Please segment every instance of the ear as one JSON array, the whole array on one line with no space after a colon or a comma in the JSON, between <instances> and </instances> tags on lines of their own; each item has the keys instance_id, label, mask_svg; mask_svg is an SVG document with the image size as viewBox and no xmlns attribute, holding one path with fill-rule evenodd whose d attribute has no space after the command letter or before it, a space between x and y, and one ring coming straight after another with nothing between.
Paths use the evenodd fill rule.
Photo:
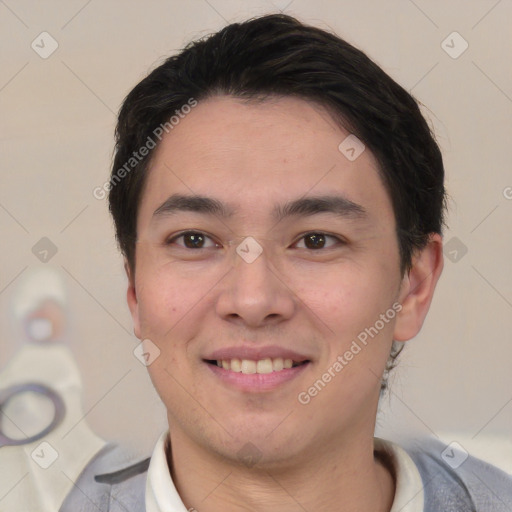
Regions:
<instances>
[{"instance_id":1,"label":"ear","mask_svg":"<svg viewBox=\"0 0 512 512\"><path fill-rule=\"evenodd\" d=\"M131 271L130 267L127 261L125 259L124 265L125 271L127 275L128 280L127 297L127 302L132 316L134 333L137 338L141 340L141 335L139 315L139 309L137 296L136 291L135 282L135 278Z\"/></svg>"},{"instance_id":2,"label":"ear","mask_svg":"<svg viewBox=\"0 0 512 512\"><path fill-rule=\"evenodd\" d=\"M425 248L416 252L412 259L412 268L403 276L399 294L399 303L403 306L397 317L393 339L402 342L406 341L417 335L421 328L425 319L431 303L435 288L442 271L444 263L442 248L442 236L436 233L430 235L429 241Z\"/></svg>"}]
</instances>

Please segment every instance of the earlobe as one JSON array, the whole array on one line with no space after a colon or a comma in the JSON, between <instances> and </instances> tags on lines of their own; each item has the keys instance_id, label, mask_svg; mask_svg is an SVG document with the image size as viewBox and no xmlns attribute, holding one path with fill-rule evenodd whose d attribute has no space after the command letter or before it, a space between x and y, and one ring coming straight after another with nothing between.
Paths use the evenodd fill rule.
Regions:
<instances>
[{"instance_id":1,"label":"earlobe","mask_svg":"<svg viewBox=\"0 0 512 512\"><path fill-rule=\"evenodd\" d=\"M138 302L135 283L135 279L131 272L129 264L125 261L124 267L127 275L128 280L127 297L127 303L132 317L133 323L134 333L137 338L141 340Z\"/></svg>"},{"instance_id":2,"label":"earlobe","mask_svg":"<svg viewBox=\"0 0 512 512\"><path fill-rule=\"evenodd\" d=\"M397 317L393 340L404 342L417 335L421 328L428 312L436 285L443 269L442 236L436 233L431 235L425 248L415 253L410 271L403 278L400 290L399 298L402 308Z\"/></svg>"}]
</instances>

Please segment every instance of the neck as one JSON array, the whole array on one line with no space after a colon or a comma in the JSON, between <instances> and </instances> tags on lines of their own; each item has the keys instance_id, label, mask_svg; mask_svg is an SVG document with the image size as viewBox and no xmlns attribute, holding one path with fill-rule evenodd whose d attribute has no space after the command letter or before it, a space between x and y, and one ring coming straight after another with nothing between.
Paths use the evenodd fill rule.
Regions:
<instances>
[{"instance_id":1,"label":"neck","mask_svg":"<svg viewBox=\"0 0 512 512\"><path fill-rule=\"evenodd\" d=\"M309 453L289 458L285 462L245 465L236 460L231 460L206 450L191 441L178 430L172 430L171 435L171 450L167 445L167 460L175 486L188 510L196 510L202 512L216 512L228 509L233 512L251 511L262 512L274 508L283 512L292 512L308 510L353 512L363 510L389 512L394 498L395 484L390 469L373 454L373 436L359 437L345 444L338 442L331 447L323 443L321 451L317 447Z\"/></svg>"}]
</instances>

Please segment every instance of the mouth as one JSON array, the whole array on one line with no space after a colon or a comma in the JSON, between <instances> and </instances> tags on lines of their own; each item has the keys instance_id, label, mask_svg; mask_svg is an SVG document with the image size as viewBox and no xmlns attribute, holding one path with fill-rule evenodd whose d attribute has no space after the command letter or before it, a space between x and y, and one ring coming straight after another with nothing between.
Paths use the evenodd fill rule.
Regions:
<instances>
[{"instance_id":1,"label":"mouth","mask_svg":"<svg viewBox=\"0 0 512 512\"><path fill-rule=\"evenodd\" d=\"M311 360L305 360L297 361L290 358L285 358L278 357L274 358L267 358L256 360L235 358L231 359L205 360L204 361L209 364L223 369L230 372L237 373L241 373L246 375L253 374L266 374L280 372L308 364Z\"/></svg>"},{"instance_id":2,"label":"mouth","mask_svg":"<svg viewBox=\"0 0 512 512\"><path fill-rule=\"evenodd\" d=\"M205 365L217 381L231 389L235 389L244 393L261 393L275 391L299 378L313 362L309 359L295 360L290 358L276 357L272 358L267 357L262 359L245 359L240 358L222 359L203 359Z\"/></svg>"}]
</instances>

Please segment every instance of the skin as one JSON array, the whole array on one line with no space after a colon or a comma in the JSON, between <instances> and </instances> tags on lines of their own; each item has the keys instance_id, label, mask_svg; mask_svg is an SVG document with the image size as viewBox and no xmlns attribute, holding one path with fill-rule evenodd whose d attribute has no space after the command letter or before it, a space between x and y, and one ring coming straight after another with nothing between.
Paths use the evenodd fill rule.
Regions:
<instances>
[{"instance_id":1,"label":"skin","mask_svg":"<svg viewBox=\"0 0 512 512\"><path fill-rule=\"evenodd\" d=\"M161 142L154 153L138 216L135 273L125 264L129 280L127 298L138 339L150 339L161 353L148 368L152 382L167 409L171 449L167 455L172 476L184 504L201 512L254 510L313 511L356 510L390 511L396 486L390 471L373 454L373 439L381 379L393 339L404 342L419 333L443 266L441 237L434 233L425 249L415 254L411 271L401 276L398 244L391 201L378 174L376 160L367 148L355 161L349 161L337 148L349 133L339 127L321 106L295 98L272 99L256 104L221 95L199 103ZM213 350L242 343L253 346L276 345L306 353L311 361L299 375L269 392L244 391L224 383L202 359ZM271 216L273 206L305 196L340 194L367 210L365 218L343 218L331 213L289 217L278 222ZM371 326L397 301L403 309L305 406L296 398L318 380L364 329ZM154 217L155 210L173 193L210 196L237 209L231 218L189 211ZM263 247L262 255L248 265L234 249L249 235ZM172 239L186 229L205 233L202 248L191 248L190 237ZM323 232L338 238L322 238L319 249L307 245L303 235ZM244 447L257 455L257 464L245 464L239 453Z\"/></svg>"}]
</instances>

